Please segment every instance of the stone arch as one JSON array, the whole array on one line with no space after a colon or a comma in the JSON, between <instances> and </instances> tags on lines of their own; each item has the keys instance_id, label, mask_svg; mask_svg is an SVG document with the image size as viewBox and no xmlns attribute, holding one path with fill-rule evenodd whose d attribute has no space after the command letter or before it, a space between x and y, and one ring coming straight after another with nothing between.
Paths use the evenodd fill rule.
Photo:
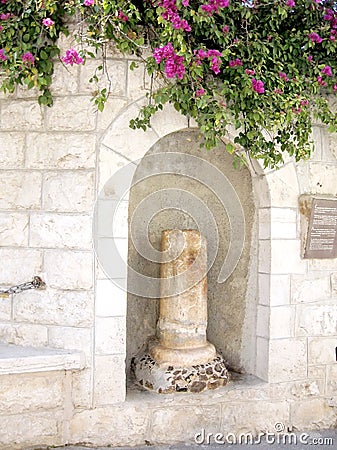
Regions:
<instances>
[{"instance_id":1,"label":"stone arch","mask_svg":"<svg viewBox=\"0 0 337 450\"><path fill-rule=\"evenodd\" d=\"M267 381L273 381L272 360L275 356L271 344L279 338L277 318L281 306L289 302L290 294L284 286L288 286L287 274L290 270L288 263L282 268L282 255L287 258L287 251L296 250L298 257L293 263L295 272L302 270L303 263L300 259L300 241L297 234L286 237L279 233L279 224L285 222L296 226L296 212L299 190L295 163L289 161L279 170L263 170L259 163L255 162L249 167L251 173L253 192L257 214L255 226L256 240L256 247L252 250L256 258L256 279L252 276L249 281L252 285L256 282L258 286L258 303L249 305L245 320L252 322L246 329L243 345L242 360L247 371ZM99 154L99 174L98 181L99 189L103 188L106 201L114 201L114 195L120 187L114 182L104 185L116 171L136 160L140 160L156 142L168 134L186 129L196 125L175 111L169 104L153 118L152 129L146 131L129 129L129 121L137 115L144 100L140 99L124 108L108 128L102 137ZM121 210L115 237L120 243L120 255L127 262L128 193L123 198L124 206ZM127 292L116 287L109 291L123 307L115 306L119 313L124 319L123 333L125 333ZM123 270L115 273L116 279L121 280L125 288L127 279L126 263ZM98 270L97 283L106 282L107 275ZM236 132L230 129L229 139L233 140ZM274 310L277 305L279 310Z\"/></svg>"}]
</instances>

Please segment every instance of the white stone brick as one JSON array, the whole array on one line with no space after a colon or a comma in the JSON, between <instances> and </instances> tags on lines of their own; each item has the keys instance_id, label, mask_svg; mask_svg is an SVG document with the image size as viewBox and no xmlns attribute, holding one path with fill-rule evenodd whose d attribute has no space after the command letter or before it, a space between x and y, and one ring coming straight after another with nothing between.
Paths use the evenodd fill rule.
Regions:
<instances>
[{"instance_id":1,"label":"white stone brick","mask_svg":"<svg viewBox=\"0 0 337 450\"><path fill-rule=\"evenodd\" d=\"M5 298L7 297L2 298L1 296L0 299L0 321L10 321L11 319L12 304L12 300L11 297Z\"/></svg>"},{"instance_id":2,"label":"white stone brick","mask_svg":"<svg viewBox=\"0 0 337 450\"><path fill-rule=\"evenodd\" d=\"M5 343L26 346L31 346L42 347L47 345L48 341L47 331L47 327L41 325L25 324L20 323L14 324L6 324L2 323L4 324L0 324L0 340Z\"/></svg>"},{"instance_id":3,"label":"white stone brick","mask_svg":"<svg viewBox=\"0 0 337 450\"><path fill-rule=\"evenodd\" d=\"M331 285L332 295L335 296L337 295L337 273L335 273L331 275Z\"/></svg>"},{"instance_id":4,"label":"white stone brick","mask_svg":"<svg viewBox=\"0 0 337 450\"><path fill-rule=\"evenodd\" d=\"M78 92L78 87L79 67L75 65L65 67L63 63L59 62L54 62L54 72L52 78L51 92L53 96L64 96Z\"/></svg>"},{"instance_id":5,"label":"white stone brick","mask_svg":"<svg viewBox=\"0 0 337 450\"><path fill-rule=\"evenodd\" d=\"M0 409L3 414L13 415L14 414L21 414L25 412L43 409L47 410L62 407L64 398L64 390L63 386L64 372L48 372L46 373L39 373L14 375L4 375L0 377Z\"/></svg>"},{"instance_id":6,"label":"white stone brick","mask_svg":"<svg viewBox=\"0 0 337 450\"><path fill-rule=\"evenodd\" d=\"M92 210L94 198L94 173L90 172L65 172L61 173L49 173L44 176L43 199L43 208L50 211L69 212L87 212Z\"/></svg>"},{"instance_id":7,"label":"white stone brick","mask_svg":"<svg viewBox=\"0 0 337 450\"><path fill-rule=\"evenodd\" d=\"M95 135L83 133L79 134L66 133L62 134L48 133L28 133L27 138L26 165L28 168L47 169L86 169L94 168L95 164Z\"/></svg>"},{"instance_id":8,"label":"white stone brick","mask_svg":"<svg viewBox=\"0 0 337 450\"><path fill-rule=\"evenodd\" d=\"M311 379L325 379L326 370L326 366L324 365L309 365L308 368L308 378Z\"/></svg>"},{"instance_id":9,"label":"white stone brick","mask_svg":"<svg viewBox=\"0 0 337 450\"><path fill-rule=\"evenodd\" d=\"M306 339L274 339L269 342L270 347L269 372L269 381L273 383L287 381L298 380L306 378L307 372L307 352Z\"/></svg>"},{"instance_id":10,"label":"white stone brick","mask_svg":"<svg viewBox=\"0 0 337 450\"><path fill-rule=\"evenodd\" d=\"M12 249L0 248L0 264L1 284L6 285L20 284L32 280L34 275L39 275L42 270L42 253L40 250L24 249Z\"/></svg>"},{"instance_id":11,"label":"white stone brick","mask_svg":"<svg viewBox=\"0 0 337 450\"><path fill-rule=\"evenodd\" d=\"M28 246L28 224L29 218L27 214L15 213L5 213L0 212L0 246Z\"/></svg>"},{"instance_id":12,"label":"white stone brick","mask_svg":"<svg viewBox=\"0 0 337 450\"><path fill-rule=\"evenodd\" d=\"M70 49L72 47L76 47L77 45L76 36L77 28L77 24L73 23L67 23L67 26L69 30L70 31L68 36L64 35L66 34L61 33L57 41L57 45L60 50L62 57L64 53L65 54L66 50Z\"/></svg>"},{"instance_id":13,"label":"white stone brick","mask_svg":"<svg viewBox=\"0 0 337 450\"><path fill-rule=\"evenodd\" d=\"M299 336L322 336L337 335L337 304L331 304L309 305L298 305L296 311L296 334Z\"/></svg>"},{"instance_id":14,"label":"white stone brick","mask_svg":"<svg viewBox=\"0 0 337 450\"><path fill-rule=\"evenodd\" d=\"M91 252L72 251L62 250L46 250L44 257L44 271L46 274L46 281L48 286L56 289L75 290L79 289L84 290L91 289L93 284L93 256Z\"/></svg>"},{"instance_id":15,"label":"white stone brick","mask_svg":"<svg viewBox=\"0 0 337 450\"><path fill-rule=\"evenodd\" d=\"M138 117L139 109L135 104L132 104L115 120L105 135L102 142L106 147L110 148L123 155L131 161L137 160L143 157L147 150L158 140L158 136L154 131L150 129L145 132L142 130L132 130L129 126L130 120Z\"/></svg>"},{"instance_id":16,"label":"white stone brick","mask_svg":"<svg viewBox=\"0 0 337 450\"><path fill-rule=\"evenodd\" d=\"M330 277L322 273L316 276L314 275L292 275L291 280L291 296L292 302L297 302L301 303L310 302L327 299L330 297Z\"/></svg>"},{"instance_id":17,"label":"white stone brick","mask_svg":"<svg viewBox=\"0 0 337 450\"><path fill-rule=\"evenodd\" d=\"M3 129L16 130L20 131L25 130L29 131L34 130L38 130L42 127L43 121L43 108L40 107L35 99L33 100L24 100L6 101L2 102L1 115L1 123L0 127Z\"/></svg>"},{"instance_id":18,"label":"white stone brick","mask_svg":"<svg viewBox=\"0 0 337 450\"><path fill-rule=\"evenodd\" d=\"M60 433L61 425L63 418L63 410L58 411L54 409L50 411L41 411L33 413L29 413L14 415L8 415L0 416L1 426L2 430L6 430L6 432L0 434L0 444L5 449L22 448L26 448L31 445L35 446L39 441L46 445L62 445L62 439Z\"/></svg>"},{"instance_id":19,"label":"white stone brick","mask_svg":"<svg viewBox=\"0 0 337 450\"><path fill-rule=\"evenodd\" d=\"M118 116L121 112L123 108L127 105L126 99L115 98L113 97L109 97L107 102L105 103L104 110L98 113L97 118L97 131L105 131Z\"/></svg>"},{"instance_id":20,"label":"white stone brick","mask_svg":"<svg viewBox=\"0 0 337 450\"><path fill-rule=\"evenodd\" d=\"M336 352L337 342L336 338L320 337L316 338L309 338L308 345L309 343L308 349L309 355L308 353L308 358L309 364L313 365L326 364L336 364Z\"/></svg>"},{"instance_id":21,"label":"white stone brick","mask_svg":"<svg viewBox=\"0 0 337 450\"><path fill-rule=\"evenodd\" d=\"M0 181L0 209L39 209L41 204L41 180L42 182L41 174L37 172L26 172L10 171L1 174Z\"/></svg>"},{"instance_id":22,"label":"white stone brick","mask_svg":"<svg viewBox=\"0 0 337 450\"><path fill-rule=\"evenodd\" d=\"M335 426L336 418L334 408L329 407L326 399L320 398L314 399L305 399L291 404L291 424L298 430L311 429L309 430L329 428Z\"/></svg>"},{"instance_id":23,"label":"white stone brick","mask_svg":"<svg viewBox=\"0 0 337 450\"><path fill-rule=\"evenodd\" d=\"M94 304L93 292L87 291L56 291L48 287L45 291L39 291L33 290L24 292L14 298L14 319L18 322L24 322L46 324L81 327L92 326L93 322Z\"/></svg>"},{"instance_id":24,"label":"white stone brick","mask_svg":"<svg viewBox=\"0 0 337 450\"><path fill-rule=\"evenodd\" d=\"M98 200L96 205L97 211L97 222L96 231L97 235L102 237L128 238L128 202L122 201L103 199Z\"/></svg>"},{"instance_id":25,"label":"white stone brick","mask_svg":"<svg viewBox=\"0 0 337 450\"><path fill-rule=\"evenodd\" d=\"M326 161L335 162L337 158L337 138L336 133L329 133L324 129L322 129L322 134L324 146L323 147L323 160Z\"/></svg>"},{"instance_id":26,"label":"white stone brick","mask_svg":"<svg viewBox=\"0 0 337 450\"><path fill-rule=\"evenodd\" d=\"M308 177L309 189L308 193L317 193L324 194L337 195L336 170L336 163L334 164L324 163L308 163Z\"/></svg>"},{"instance_id":27,"label":"white stone brick","mask_svg":"<svg viewBox=\"0 0 337 450\"><path fill-rule=\"evenodd\" d=\"M84 352L86 361L86 366L91 366L92 348L92 330L89 328L60 327L49 327L48 334L48 345L55 348L59 348L69 350L78 350Z\"/></svg>"},{"instance_id":28,"label":"white stone brick","mask_svg":"<svg viewBox=\"0 0 337 450\"><path fill-rule=\"evenodd\" d=\"M58 98L54 99L54 103L53 107L48 109L47 114L47 124L49 130L68 131L91 131L95 129L96 116L92 102L90 101L90 97L84 97L74 97Z\"/></svg>"},{"instance_id":29,"label":"white stone brick","mask_svg":"<svg viewBox=\"0 0 337 450\"><path fill-rule=\"evenodd\" d=\"M264 338L258 337L257 336L256 345L256 375L266 381L268 381L269 363L269 340Z\"/></svg>"},{"instance_id":30,"label":"white stone brick","mask_svg":"<svg viewBox=\"0 0 337 450\"><path fill-rule=\"evenodd\" d=\"M109 181L112 176L121 169L131 162L126 158L114 152L110 149L102 145L99 152L99 182L100 198L111 197L111 194L109 188ZM134 170L137 169L135 165ZM104 185L108 182L107 186Z\"/></svg>"},{"instance_id":31,"label":"white stone brick","mask_svg":"<svg viewBox=\"0 0 337 450\"><path fill-rule=\"evenodd\" d=\"M294 307L290 306L279 306L271 308L270 319L270 338L286 338L294 336L295 311Z\"/></svg>"},{"instance_id":32,"label":"white stone brick","mask_svg":"<svg viewBox=\"0 0 337 450\"><path fill-rule=\"evenodd\" d=\"M130 70L130 66L131 62L128 62L127 93L128 99L137 100L149 93L151 88L151 81L150 77L147 72L143 63L137 63L138 67L133 70Z\"/></svg>"},{"instance_id":33,"label":"white stone brick","mask_svg":"<svg viewBox=\"0 0 337 450\"><path fill-rule=\"evenodd\" d=\"M87 60L85 64L80 66L80 87L81 93L86 93L91 95L95 92L104 89L110 90L110 96L122 97L126 95L126 80L127 62L122 60L106 60L105 67L106 71L104 74L102 70L97 70L98 67L103 65L101 61ZM91 82L89 81L95 74L98 78L98 82Z\"/></svg>"},{"instance_id":34,"label":"white stone brick","mask_svg":"<svg viewBox=\"0 0 337 450\"><path fill-rule=\"evenodd\" d=\"M290 163L285 165L281 168L279 170L275 170L266 176L270 192L270 196L271 204L276 207L290 207L296 208L298 205L298 184L295 167L293 163Z\"/></svg>"},{"instance_id":35,"label":"white stone brick","mask_svg":"<svg viewBox=\"0 0 337 450\"><path fill-rule=\"evenodd\" d=\"M98 317L100 318L96 318L95 325L95 353L105 355L124 354L126 351L126 343L125 339L126 333L126 322L125 317L114 317L102 318Z\"/></svg>"},{"instance_id":36,"label":"white stone brick","mask_svg":"<svg viewBox=\"0 0 337 450\"><path fill-rule=\"evenodd\" d=\"M175 132L184 129L188 128L188 121L186 117L185 117L174 109L173 105L166 104L163 110L159 111L155 114L151 120L151 125L155 132L161 137L166 136L167 134Z\"/></svg>"},{"instance_id":37,"label":"white stone brick","mask_svg":"<svg viewBox=\"0 0 337 450\"><path fill-rule=\"evenodd\" d=\"M263 305L278 306L286 305L290 303L290 276L288 275L259 274L259 303Z\"/></svg>"},{"instance_id":38,"label":"white stone brick","mask_svg":"<svg viewBox=\"0 0 337 450\"><path fill-rule=\"evenodd\" d=\"M127 261L127 249L128 243L127 239L98 238L97 242L96 251L96 255L99 263L102 269L106 275L104 278L114 279L117 278L125 279L127 275L127 270L128 266Z\"/></svg>"},{"instance_id":39,"label":"white stone brick","mask_svg":"<svg viewBox=\"0 0 337 450\"><path fill-rule=\"evenodd\" d=\"M294 223L280 222L272 222L271 227L271 237L274 239L296 239L297 235L297 225L294 221Z\"/></svg>"},{"instance_id":40,"label":"white stone brick","mask_svg":"<svg viewBox=\"0 0 337 450\"><path fill-rule=\"evenodd\" d=\"M282 399L284 401L267 401L263 402L263 408L259 401L248 401L228 403L224 404L222 408L222 418L221 429L233 433L237 435L241 433L253 433L254 436L258 433L275 432L275 423L282 423L286 426L288 425L289 417L289 404Z\"/></svg>"},{"instance_id":41,"label":"white stone brick","mask_svg":"<svg viewBox=\"0 0 337 450\"><path fill-rule=\"evenodd\" d=\"M270 320L270 308L266 306L260 306L259 304L257 311L257 326L256 330L257 336L265 338L269 338L269 332L270 326L269 328Z\"/></svg>"},{"instance_id":42,"label":"white stone brick","mask_svg":"<svg viewBox=\"0 0 337 450\"><path fill-rule=\"evenodd\" d=\"M126 446L138 445L143 442L147 437L147 431L149 428L150 416L141 404L125 403L119 406L97 408L85 411L81 410L76 411L71 422L71 442L84 442L93 445L105 445L109 442L113 442L113 445L128 445ZM104 402L104 393L102 393L102 399ZM96 432L99 428L99 433Z\"/></svg>"},{"instance_id":43,"label":"white stone brick","mask_svg":"<svg viewBox=\"0 0 337 450\"><path fill-rule=\"evenodd\" d=\"M93 368L92 367L79 371L74 371L72 374L72 400L75 408L83 408L90 409L92 402L92 394L93 396L92 388Z\"/></svg>"},{"instance_id":44,"label":"white stone brick","mask_svg":"<svg viewBox=\"0 0 337 450\"><path fill-rule=\"evenodd\" d=\"M33 247L61 248L82 249L91 249L92 243L92 230L91 217L86 215L47 214L31 214L30 223L30 245Z\"/></svg>"},{"instance_id":45,"label":"white stone brick","mask_svg":"<svg viewBox=\"0 0 337 450\"><path fill-rule=\"evenodd\" d=\"M24 133L15 132L11 133L7 132L0 132L0 169L16 169L24 166Z\"/></svg>"},{"instance_id":46,"label":"white stone brick","mask_svg":"<svg viewBox=\"0 0 337 450\"><path fill-rule=\"evenodd\" d=\"M271 269L271 246L270 241L262 240L260 240L258 246L259 244L259 251L258 249L259 259L259 263L258 268L259 272L265 273L269 274Z\"/></svg>"},{"instance_id":47,"label":"white stone brick","mask_svg":"<svg viewBox=\"0 0 337 450\"><path fill-rule=\"evenodd\" d=\"M122 355L117 355L113 356L95 356L94 389L94 400L95 406L105 405L117 403L125 401L126 389L125 362L125 357Z\"/></svg>"},{"instance_id":48,"label":"white stone brick","mask_svg":"<svg viewBox=\"0 0 337 450\"><path fill-rule=\"evenodd\" d=\"M178 405L174 408L168 408L163 405L155 409L152 414L151 420L152 424L149 439L153 442L159 443L172 442L181 442L187 440L191 441L195 435L203 429L214 434L224 428L220 427L221 411L218 405L204 406L206 405L194 405L192 414L187 413L186 407ZM186 436L186 430L189 430L189 437ZM195 443L194 448L200 447Z\"/></svg>"},{"instance_id":49,"label":"white stone brick","mask_svg":"<svg viewBox=\"0 0 337 450\"><path fill-rule=\"evenodd\" d=\"M333 259L309 259L308 261L309 271L336 271L336 260L335 258Z\"/></svg>"},{"instance_id":50,"label":"white stone brick","mask_svg":"<svg viewBox=\"0 0 337 450\"><path fill-rule=\"evenodd\" d=\"M258 212L259 222L259 239L270 239L271 233L271 223L270 225L271 218L271 212L270 208L260 208Z\"/></svg>"},{"instance_id":51,"label":"white stone brick","mask_svg":"<svg viewBox=\"0 0 337 450\"><path fill-rule=\"evenodd\" d=\"M127 307L127 292L122 289L110 280L98 280L96 287L96 315L102 317L125 316Z\"/></svg>"},{"instance_id":52,"label":"white stone brick","mask_svg":"<svg viewBox=\"0 0 337 450\"><path fill-rule=\"evenodd\" d=\"M285 274L294 273L300 274L305 273L307 265L306 266L306 261L300 258L301 248L301 244L300 240L278 240L274 239L271 244L271 273L278 274Z\"/></svg>"},{"instance_id":53,"label":"white stone brick","mask_svg":"<svg viewBox=\"0 0 337 450\"><path fill-rule=\"evenodd\" d=\"M337 385L337 368L336 363L335 365L331 365L327 366L327 394L330 395L336 395Z\"/></svg>"}]
</instances>

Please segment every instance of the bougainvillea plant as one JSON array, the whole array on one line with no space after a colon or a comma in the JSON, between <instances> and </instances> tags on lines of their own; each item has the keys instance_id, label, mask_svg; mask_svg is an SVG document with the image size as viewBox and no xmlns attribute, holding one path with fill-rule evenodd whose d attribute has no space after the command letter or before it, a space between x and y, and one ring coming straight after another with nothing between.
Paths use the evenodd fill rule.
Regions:
<instances>
[{"instance_id":1,"label":"bougainvillea plant","mask_svg":"<svg viewBox=\"0 0 337 450\"><path fill-rule=\"evenodd\" d=\"M48 0L0 0L0 64L1 90L12 93L18 83L39 89L41 93L38 100L41 105L53 105L50 90L54 62L58 57L65 65L84 64L88 56L104 55L107 46L113 44L123 53L134 55L143 62L148 73L158 88L149 92L147 105L141 110L140 116L131 121L131 126L146 129L151 123L151 116L168 101L183 114L195 119L205 139L205 146L210 149L225 137L229 126L235 127L238 132L235 143L240 145L250 157L263 159L265 166L274 166L281 162L285 153L292 155L298 160L309 156L311 148L310 137L313 121L318 120L329 126L330 131L337 131L337 116L332 107L337 90L337 3L329 0L204 0L200 1L184 0L111 1L87 0L58 1ZM61 55L56 43L60 33L67 33L67 25L70 21L77 23L80 31L78 45ZM107 88L96 93L95 102L100 111L109 95ZM227 143L227 151L236 153L235 147Z\"/></svg>"}]
</instances>

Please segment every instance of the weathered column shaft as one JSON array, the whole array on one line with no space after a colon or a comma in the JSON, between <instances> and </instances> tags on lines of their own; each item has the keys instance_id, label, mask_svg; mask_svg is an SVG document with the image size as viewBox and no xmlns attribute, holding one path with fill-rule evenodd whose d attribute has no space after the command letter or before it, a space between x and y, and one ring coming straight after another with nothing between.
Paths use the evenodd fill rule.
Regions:
<instances>
[{"instance_id":1,"label":"weathered column shaft","mask_svg":"<svg viewBox=\"0 0 337 450\"><path fill-rule=\"evenodd\" d=\"M165 230L162 234L162 251L168 261L161 264L161 286L160 315L157 327L157 336L160 343L151 348L151 354L159 362L171 362L176 364L188 361L192 364L214 358L216 352L214 346L206 341L207 315L207 254L206 241L197 230Z\"/></svg>"}]
</instances>

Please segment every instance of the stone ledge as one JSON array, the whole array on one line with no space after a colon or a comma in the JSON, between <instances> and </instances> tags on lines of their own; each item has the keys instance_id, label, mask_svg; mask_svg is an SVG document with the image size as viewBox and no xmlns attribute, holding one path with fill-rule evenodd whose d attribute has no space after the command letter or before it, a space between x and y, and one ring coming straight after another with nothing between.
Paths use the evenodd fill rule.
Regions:
<instances>
[{"instance_id":1,"label":"stone ledge","mask_svg":"<svg viewBox=\"0 0 337 450\"><path fill-rule=\"evenodd\" d=\"M85 366L85 357L83 353L78 351L72 350L55 349L46 347L42 348L28 347L22 347L11 344L0 343L0 375L20 373L38 372L64 370L82 370Z\"/></svg>"}]
</instances>

